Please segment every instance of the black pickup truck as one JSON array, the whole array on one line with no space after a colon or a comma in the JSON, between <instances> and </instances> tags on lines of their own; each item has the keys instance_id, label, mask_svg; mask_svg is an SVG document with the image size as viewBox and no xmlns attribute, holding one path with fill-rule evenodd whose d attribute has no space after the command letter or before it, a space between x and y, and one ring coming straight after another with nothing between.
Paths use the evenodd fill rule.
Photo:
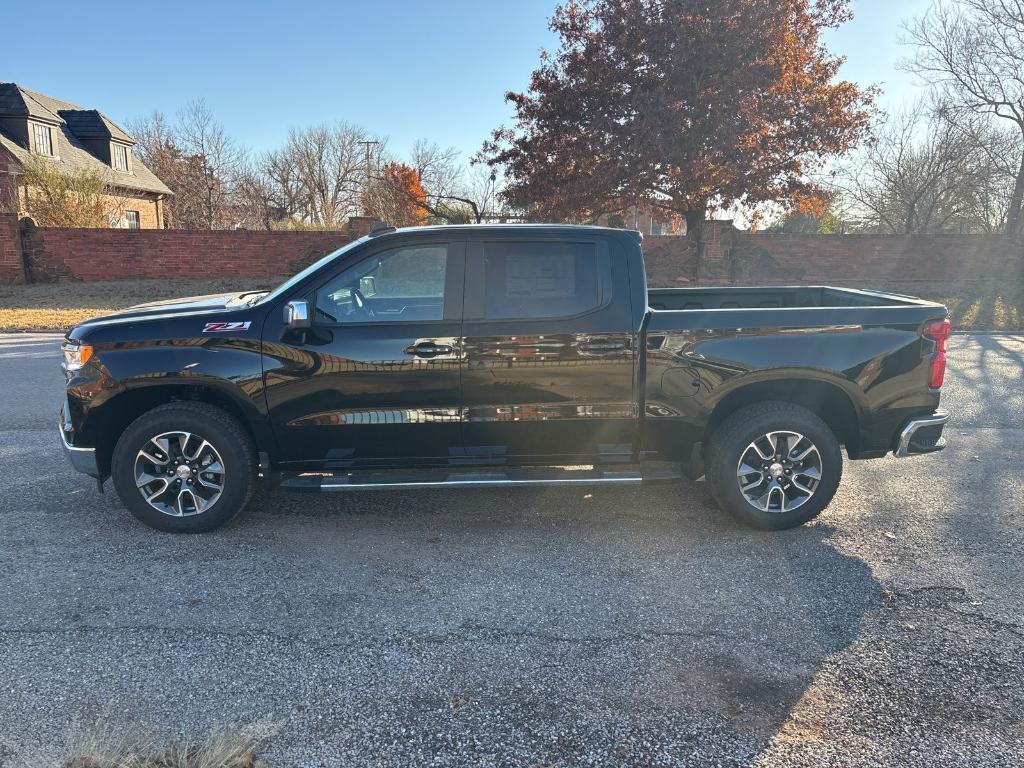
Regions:
<instances>
[{"instance_id":1,"label":"black pickup truck","mask_svg":"<svg viewBox=\"0 0 1024 768\"><path fill-rule=\"evenodd\" d=\"M243 508L257 482L297 489L347 491L444 487L632 483L703 476L719 505L749 525L777 530L805 523L826 508L841 481L843 446L851 460L940 451L947 415L938 408L950 327L945 306L909 297L827 287L647 289L640 233L608 228L552 225L430 227L400 230L384 227L334 252L269 292L191 298L143 305L83 323L69 333L63 346L67 396L60 417L60 436L75 468L103 482L109 476L125 506L141 521L163 530L201 532L223 524Z\"/></svg>"}]
</instances>

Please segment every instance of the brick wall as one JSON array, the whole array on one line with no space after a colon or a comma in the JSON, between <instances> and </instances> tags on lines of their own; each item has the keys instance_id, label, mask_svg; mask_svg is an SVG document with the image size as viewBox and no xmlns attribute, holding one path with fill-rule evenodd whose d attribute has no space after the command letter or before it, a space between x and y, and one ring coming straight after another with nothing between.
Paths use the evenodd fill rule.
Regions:
<instances>
[{"instance_id":1,"label":"brick wall","mask_svg":"<svg viewBox=\"0 0 1024 768\"><path fill-rule=\"evenodd\" d=\"M703 246L699 259L697 244L685 237L647 237L644 242L649 281L652 286L669 287L690 284L833 284L846 282L931 281L990 279L1024 280L1024 237L965 235L902 236L898 235L794 235L741 232L726 222L707 222Z\"/></svg>"},{"instance_id":2,"label":"brick wall","mask_svg":"<svg viewBox=\"0 0 1024 768\"><path fill-rule=\"evenodd\" d=\"M24 242L33 281L42 282L69 280L91 281L116 279L234 277L271 277L291 274L353 239L358 233L350 230L331 232L210 231L43 228L22 224L25 233ZM0 280L11 282L9 273L0 273Z\"/></svg>"},{"instance_id":3,"label":"brick wall","mask_svg":"<svg viewBox=\"0 0 1024 768\"><path fill-rule=\"evenodd\" d=\"M903 236L843 235L833 236L810 236L755 234L740 237L732 258L733 278L743 282L822 282L864 279L883 280L969 280L983 278L1020 277L1024 259L1024 238L994 237L963 235Z\"/></svg>"},{"instance_id":4,"label":"brick wall","mask_svg":"<svg viewBox=\"0 0 1024 768\"><path fill-rule=\"evenodd\" d=\"M254 277L269 277L289 274L296 271L300 263L308 263L349 241L349 237L344 233L223 231L131 230L36 228L29 233L29 261L35 281L50 281L64 278L85 281L118 278L190 278L239 276Z\"/></svg>"},{"instance_id":5,"label":"brick wall","mask_svg":"<svg viewBox=\"0 0 1024 768\"><path fill-rule=\"evenodd\" d=\"M24 279L22 268L22 255L17 218L12 215L0 213L0 283L22 283Z\"/></svg>"},{"instance_id":6,"label":"brick wall","mask_svg":"<svg viewBox=\"0 0 1024 768\"><path fill-rule=\"evenodd\" d=\"M881 286L885 281L998 279L1024 281L1024 238L949 235L916 237L861 235L825 236L750 234L734 229L729 222L707 222L702 246L687 237L646 237L644 243L650 285L659 287L693 284L832 283L875 281ZM291 273L368 230L371 220L358 218L348 232L197 231L36 228L28 225L23 239L34 281L196 277L273 277ZM22 245L16 217L0 214L0 283L21 282Z\"/></svg>"}]
</instances>

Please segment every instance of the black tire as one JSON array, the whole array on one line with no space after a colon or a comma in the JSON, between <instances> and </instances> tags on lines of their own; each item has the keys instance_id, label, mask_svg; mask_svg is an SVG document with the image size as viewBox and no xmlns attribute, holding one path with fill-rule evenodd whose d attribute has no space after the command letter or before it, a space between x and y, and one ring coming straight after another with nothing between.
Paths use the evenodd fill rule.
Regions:
<instances>
[{"instance_id":1,"label":"black tire","mask_svg":"<svg viewBox=\"0 0 1024 768\"><path fill-rule=\"evenodd\" d=\"M255 454L250 438L238 422L223 410L205 403L193 402L174 402L156 408L141 415L127 427L118 440L112 456L111 473L113 484L122 502L138 520L157 530L184 533L198 533L212 530L226 523L245 507L253 490L256 465ZM219 496L202 512L186 508L191 514L179 517L159 510L150 505L137 487L135 469L137 456L153 437L175 431L190 433L209 443L223 461L224 472Z\"/></svg>"},{"instance_id":2,"label":"black tire","mask_svg":"<svg viewBox=\"0 0 1024 768\"><path fill-rule=\"evenodd\" d=\"M714 431L705 454L705 472L710 491L721 508L729 512L742 523L763 530L784 530L802 525L820 514L834 497L841 478L843 462L840 444L831 430L817 415L802 407L787 402L767 401L742 408L726 418ZM820 477L811 496L794 509L785 511L760 509L749 502L740 487L737 476L740 461L754 441L770 432L791 431L804 436L814 444L820 457ZM769 495L767 506L772 506L774 497Z\"/></svg>"}]
</instances>

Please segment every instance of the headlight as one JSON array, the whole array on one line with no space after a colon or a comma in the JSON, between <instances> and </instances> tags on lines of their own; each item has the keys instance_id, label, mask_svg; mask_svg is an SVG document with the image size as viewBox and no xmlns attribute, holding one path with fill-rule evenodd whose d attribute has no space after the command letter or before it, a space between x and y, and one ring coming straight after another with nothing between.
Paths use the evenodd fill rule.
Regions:
<instances>
[{"instance_id":1,"label":"headlight","mask_svg":"<svg viewBox=\"0 0 1024 768\"><path fill-rule=\"evenodd\" d=\"M80 370L93 356L93 347L90 345L78 344L74 342L65 342L62 346L62 350L64 358L63 367L66 372L74 372Z\"/></svg>"}]
</instances>

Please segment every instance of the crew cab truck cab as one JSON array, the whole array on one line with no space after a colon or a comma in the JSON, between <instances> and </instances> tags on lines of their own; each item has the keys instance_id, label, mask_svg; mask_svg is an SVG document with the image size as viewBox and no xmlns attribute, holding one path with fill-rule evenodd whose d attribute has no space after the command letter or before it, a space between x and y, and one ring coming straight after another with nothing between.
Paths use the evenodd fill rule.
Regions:
<instances>
[{"instance_id":1,"label":"crew cab truck cab","mask_svg":"<svg viewBox=\"0 0 1024 768\"><path fill-rule=\"evenodd\" d=\"M400 488L629 483L703 476L720 507L756 528L781 529L805 523L826 508L839 484L844 460L902 456L940 451L947 415L938 408L949 328L946 307L916 298L828 287L647 289L640 233L605 228L555 225L381 228L329 255L270 292L193 298L148 304L85 322L68 333L65 345L66 398L60 417L61 438L74 466L102 482L110 477L126 508L152 527L175 531L208 531L239 513L260 479L296 489L356 492Z\"/></svg>"}]
</instances>

